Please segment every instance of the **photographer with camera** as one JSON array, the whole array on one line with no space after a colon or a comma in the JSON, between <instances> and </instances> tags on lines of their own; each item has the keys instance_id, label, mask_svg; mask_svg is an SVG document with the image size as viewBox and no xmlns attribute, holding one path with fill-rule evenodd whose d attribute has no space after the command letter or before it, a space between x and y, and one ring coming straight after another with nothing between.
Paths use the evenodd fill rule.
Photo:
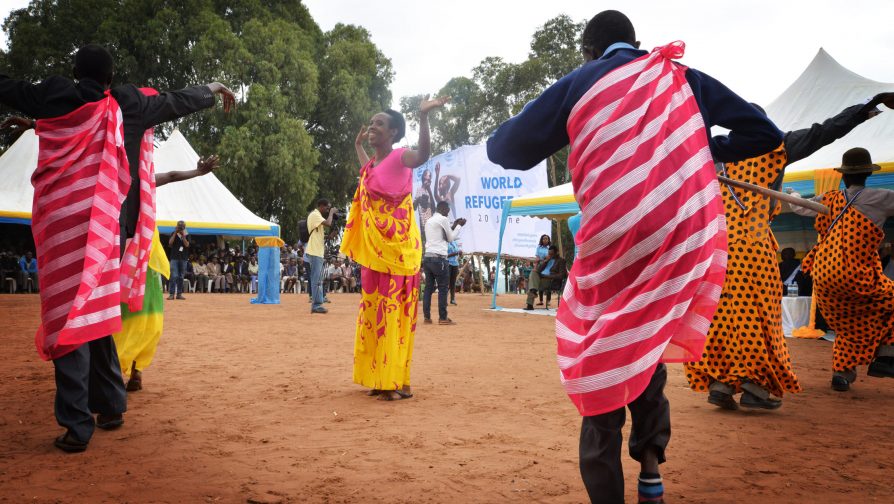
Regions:
<instances>
[{"instance_id":1,"label":"photographer with camera","mask_svg":"<svg viewBox=\"0 0 894 504\"><path fill-rule=\"evenodd\" d=\"M169 295L168 300L179 299L185 299L182 294L183 282L183 278L187 268L187 261L189 257L189 244L188 233L185 226L185 221L178 221L176 229L169 239L170 253L170 267L171 275L169 285Z\"/></svg>"},{"instance_id":2,"label":"photographer with camera","mask_svg":"<svg viewBox=\"0 0 894 504\"><path fill-rule=\"evenodd\" d=\"M325 253L325 227L331 227L338 213L337 209L332 208L328 199L322 198L317 201L317 208L307 216L307 230L309 235L305 249L305 256L309 259L310 267L310 287L312 299L311 313L328 313L327 309L322 306L324 301L323 282L322 276L323 272L323 264Z\"/></svg>"}]
</instances>

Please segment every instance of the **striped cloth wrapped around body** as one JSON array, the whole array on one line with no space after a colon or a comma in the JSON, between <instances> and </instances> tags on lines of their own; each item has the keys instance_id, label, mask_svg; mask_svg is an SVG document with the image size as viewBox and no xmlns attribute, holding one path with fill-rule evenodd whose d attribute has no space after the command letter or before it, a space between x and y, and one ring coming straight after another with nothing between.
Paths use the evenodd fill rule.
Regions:
<instances>
[{"instance_id":1,"label":"striped cloth wrapped around body","mask_svg":"<svg viewBox=\"0 0 894 504\"><path fill-rule=\"evenodd\" d=\"M140 146L139 169L140 199L140 209L134 236L128 240L121 264L121 303L126 303L130 312L137 312L141 310L147 281L147 266L155 232L156 203L154 165L154 128L148 128L144 133ZM154 96L159 93L151 88L139 88L145 96Z\"/></svg>"},{"instance_id":2,"label":"striped cloth wrapped around body","mask_svg":"<svg viewBox=\"0 0 894 504\"><path fill-rule=\"evenodd\" d=\"M616 69L599 79L573 108L566 125L571 144L569 163L575 195L582 210L581 226L576 241L578 251L557 316L557 351L563 386L583 416L599 415L623 407L641 395L659 362L684 362L699 359L724 280L727 250L724 211L703 120L685 75L686 67L671 61L683 55L683 43L667 45Z\"/></svg>"},{"instance_id":3,"label":"striped cloth wrapped around body","mask_svg":"<svg viewBox=\"0 0 894 504\"><path fill-rule=\"evenodd\" d=\"M36 132L39 138L38 166L31 179L34 187L32 231L40 264L41 323L35 338L38 353L46 360L58 358L74 350L84 343L112 334L120 329L120 209L131 183L123 138L123 119L118 105L108 92L103 99L85 105L66 115L37 121Z\"/></svg>"}]
</instances>

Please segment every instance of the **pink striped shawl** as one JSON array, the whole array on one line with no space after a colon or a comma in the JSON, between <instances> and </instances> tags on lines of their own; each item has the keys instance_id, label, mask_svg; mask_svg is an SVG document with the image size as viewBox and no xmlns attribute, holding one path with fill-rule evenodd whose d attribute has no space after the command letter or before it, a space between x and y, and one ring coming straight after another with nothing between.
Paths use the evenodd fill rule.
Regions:
<instances>
[{"instance_id":1,"label":"pink striped shawl","mask_svg":"<svg viewBox=\"0 0 894 504\"><path fill-rule=\"evenodd\" d=\"M134 236L128 240L122 259L121 270L121 303L127 304L131 312L141 311L145 291L146 279L149 256L155 228L156 206L154 170L154 128L149 128L144 133L141 144L139 164L140 204L139 215ZM159 93L153 88L141 88L140 91L147 96L153 96Z\"/></svg>"},{"instance_id":2,"label":"pink striped shawl","mask_svg":"<svg viewBox=\"0 0 894 504\"><path fill-rule=\"evenodd\" d=\"M609 412L627 405L643 392L659 362L681 362L699 360L725 277L727 250L724 211L702 117L685 76L686 68L671 61L682 56L684 45L679 42L660 48L605 75L574 106L566 124L571 144L569 163L576 198L582 210L582 223L577 239L579 257L573 265L557 317L557 352L563 386L582 415L589 416Z\"/></svg>"},{"instance_id":3,"label":"pink striped shawl","mask_svg":"<svg viewBox=\"0 0 894 504\"><path fill-rule=\"evenodd\" d=\"M41 323L35 338L38 353L46 360L58 358L86 343L120 330L120 209L130 184L130 179L123 139L123 121L118 104L107 91L105 98L83 106L65 116L37 121L36 132L39 138L38 166L32 177L34 189L32 227L40 268Z\"/></svg>"}]
</instances>

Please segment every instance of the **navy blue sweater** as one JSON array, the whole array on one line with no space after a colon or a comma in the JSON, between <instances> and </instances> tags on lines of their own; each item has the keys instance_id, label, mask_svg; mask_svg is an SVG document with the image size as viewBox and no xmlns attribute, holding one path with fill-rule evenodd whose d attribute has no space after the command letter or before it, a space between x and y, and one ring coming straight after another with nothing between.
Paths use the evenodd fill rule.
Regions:
<instances>
[{"instance_id":1,"label":"navy blue sweater","mask_svg":"<svg viewBox=\"0 0 894 504\"><path fill-rule=\"evenodd\" d=\"M569 143L566 127L568 117L573 107L594 84L609 72L647 54L646 51L622 48L612 51L601 58L587 63L565 76L543 92L541 96L527 105L522 112L502 124L487 141L487 153L491 161L508 169L526 170L531 168ZM772 151L782 143L782 132L761 112L712 77L689 68L686 75L707 128L716 125L730 129L729 135L708 138L712 154L716 161L731 162L743 160Z\"/></svg>"}]
</instances>

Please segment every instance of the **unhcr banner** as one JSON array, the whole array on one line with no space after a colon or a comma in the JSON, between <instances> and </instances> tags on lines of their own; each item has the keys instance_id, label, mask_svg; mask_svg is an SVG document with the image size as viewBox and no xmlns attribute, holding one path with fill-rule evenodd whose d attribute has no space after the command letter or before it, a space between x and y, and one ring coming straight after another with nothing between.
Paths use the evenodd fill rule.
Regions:
<instances>
[{"instance_id":1,"label":"unhcr banner","mask_svg":"<svg viewBox=\"0 0 894 504\"><path fill-rule=\"evenodd\" d=\"M485 145L464 147L436 156L414 171L413 188L414 209L425 243L424 224L434 213L437 202L445 201L451 206L448 218L451 222L458 218L464 218L468 221L457 240L463 253L496 253L503 205L513 198L548 188L545 162L527 171L506 170L488 161ZM512 216L507 224L502 254L533 258L540 235L550 233L551 221L529 217Z\"/></svg>"}]
</instances>

